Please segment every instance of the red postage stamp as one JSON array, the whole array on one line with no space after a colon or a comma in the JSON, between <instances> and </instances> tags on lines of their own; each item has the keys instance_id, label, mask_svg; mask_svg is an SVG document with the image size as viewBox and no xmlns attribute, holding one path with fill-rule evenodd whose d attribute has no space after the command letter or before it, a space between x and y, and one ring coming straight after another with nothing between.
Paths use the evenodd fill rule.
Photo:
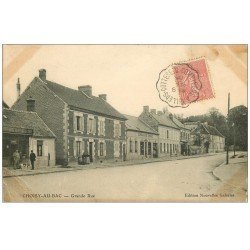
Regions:
<instances>
[{"instance_id":1,"label":"red postage stamp","mask_svg":"<svg viewBox=\"0 0 250 250\"><path fill-rule=\"evenodd\" d=\"M211 83L209 77L208 69L204 58L193 60L186 63L182 63L173 65L174 76L175 76L177 87L178 87L180 100L182 105L185 105L190 103L199 101L213 98L214 96Z\"/></svg>"},{"instance_id":2,"label":"red postage stamp","mask_svg":"<svg viewBox=\"0 0 250 250\"><path fill-rule=\"evenodd\" d=\"M160 72L158 80L156 84L160 99L165 102L171 107L180 107L184 108L189 106L192 103L214 98L215 96L213 91L212 84L210 79L208 67L205 58L200 58L198 59L194 59L186 62L176 63L170 65L166 68Z\"/></svg>"}]
</instances>

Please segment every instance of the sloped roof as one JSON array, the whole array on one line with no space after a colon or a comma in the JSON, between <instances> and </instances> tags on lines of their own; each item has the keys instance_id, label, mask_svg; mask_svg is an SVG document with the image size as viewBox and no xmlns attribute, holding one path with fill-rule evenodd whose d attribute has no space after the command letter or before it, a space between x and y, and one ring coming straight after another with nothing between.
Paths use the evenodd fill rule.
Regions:
<instances>
[{"instance_id":1,"label":"sloped roof","mask_svg":"<svg viewBox=\"0 0 250 250\"><path fill-rule=\"evenodd\" d=\"M81 91L69 88L54 82L46 80L43 80L47 87L65 102L70 106L86 110L91 111L108 116L124 120L126 120L126 118L109 104L108 102L99 97L92 96L90 97L85 94ZM36 78L39 79L41 82L41 78Z\"/></svg>"},{"instance_id":2,"label":"sloped roof","mask_svg":"<svg viewBox=\"0 0 250 250\"><path fill-rule=\"evenodd\" d=\"M159 124L165 126L174 128L179 129L179 127L170 119L168 115L164 114L159 115L154 113L150 113L150 116L151 114L153 118L158 121Z\"/></svg>"},{"instance_id":3,"label":"sloped roof","mask_svg":"<svg viewBox=\"0 0 250 250\"><path fill-rule=\"evenodd\" d=\"M200 123L200 125L193 130L192 133L196 133L194 132L198 129L202 130L201 131L201 133L209 134L211 135L215 135L221 137L226 137L222 135L216 128L205 123Z\"/></svg>"},{"instance_id":4,"label":"sloped roof","mask_svg":"<svg viewBox=\"0 0 250 250\"><path fill-rule=\"evenodd\" d=\"M126 122L126 126L128 130L140 131L141 132L149 133L158 135L158 132L154 130L154 129L147 125L137 117L128 115L124 115L128 120Z\"/></svg>"},{"instance_id":5,"label":"sloped roof","mask_svg":"<svg viewBox=\"0 0 250 250\"><path fill-rule=\"evenodd\" d=\"M4 101L2 101L2 107L5 108L9 108L8 104Z\"/></svg>"},{"instance_id":6,"label":"sloped roof","mask_svg":"<svg viewBox=\"0 0 250 250\"><path fill-rule=\"evenodd\" d=\"M205 123L201 124L203 125L205 129L209 132L209 134L218 136L223 137L224 137L216 128L207 124L203 124Z\"/></svg>"},{"instance_id":7,"label":"sloped roof","mask_svg":"<svg viewBox=\"0 0 250 250\"><path fill-rule=\"evenodd\" d=\"M3 127L11 128L15 128L32 129L33 131L33 137L47 137L52 138L56 137L55 135L44 122L38 115L37 113L33 112L25 111L21 111L10 109L5 109L4 107L3 112Z\"/></svg>"},{"instance_id":8,"label":"sloped roof","mask_svg":"<svg viewBox=\"0 0 250 250\"><path fill-rule=\"evenodd\" d=\"M190 130L187 126L184 125L186 124L184 124L177 119L177 118L173 116L173 121L178 127L183 129Z\"/></svg>"}]
</instances>

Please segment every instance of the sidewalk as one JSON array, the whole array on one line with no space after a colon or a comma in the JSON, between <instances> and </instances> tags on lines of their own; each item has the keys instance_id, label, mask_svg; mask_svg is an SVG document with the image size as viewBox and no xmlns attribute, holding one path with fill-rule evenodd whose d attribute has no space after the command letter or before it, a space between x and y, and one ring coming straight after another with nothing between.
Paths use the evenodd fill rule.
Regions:
<instances>
[{"instance_id":1,"label":"sidewalk","mask_svg":"<svg viewBox=\"0 0 250 250\"><path fill-rule=\"evenodd\" d=\"M226 166L225 162L213 170L213 175L229 186L233 187L233 188L247 192L248 187L247 182L248 171L247 166L248 157L247 156L247 152L239 152L241 153L236 153L236 157L235 158L230 155L229 162L228 166L227 164Z\"/></svg>"},{"instance_id":2,"label":"sidewalk","mask_svg":"<svg viewBox=\"0 0 250 250\"><path fill-rule=\"evenodd\" d=\"M143 159L130 161L116 162L90 163L92 164L84 165L78 165L77 163L73 164L72 163L67 167L63 167L59 165L58 166L44 167L39 168L34 170L28 169L16 169L4 167L3 170L3 177L5 178L9 177L22 176L36 175L41 174L45 174L61 172L73 171L86 170L100 168L114 167L121 166L127 166L145 164L156 162L172 161L177 160L182 160L191 158L195 158L211 156L218 154L223 154L224 152L222 153L215 153L198 155L186 156L169 157L153 158Z\"/></svg>"}]
</instances>

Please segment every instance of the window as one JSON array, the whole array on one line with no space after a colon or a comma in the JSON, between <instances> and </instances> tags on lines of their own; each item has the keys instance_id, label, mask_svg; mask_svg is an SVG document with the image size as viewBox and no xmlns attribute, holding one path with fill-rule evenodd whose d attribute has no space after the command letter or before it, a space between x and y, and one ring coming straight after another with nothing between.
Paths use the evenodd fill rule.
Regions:
<instances>
[{"instance_id":1,"label":"window","mask_svg":"<svg viewBox=\"0 0 250 250\"><path fill-rule=\"evenodd\" d=\"M115 125L114 123L114 135L115 137L119 137L121 134L121 127L120 123L116 123Z\"/></svg>"},{"instance_id":2,"label":"window","mask_svg":"<svg viewBox=\"0 0 250 250\"><path fill-rule=\"evenodd\" d=\"M148 145L148 155L151 155L151 142L149 142Z\"/></svg>"},{"instance_id":3,"label":"window","mask_svg":"<svg viewBox=\"0 0 250 250\"><path fill-rule=\"evenodd\" d=\"M160 151L162 154L162 143L160 143Z\"/></svg>"},{"instance_id":4,"label":"window","mask_svg":"<svg viewBox=\"0 0 250 250\"><path fill-rule=\"evenodd\" d=\"M140 154L143 155L144 155L144 142L140 142Z\"/></svg>"},{"instance_id":5,"label":"window","mask_svg":"<svg viewBox=\"0 0 250 250\"><path fill-rule=\"evenodd\" d=\"M104 121L102 120L101 119L99 125L100 123L100 135L104 135Z\"/></svg>"},{"instance_id":6,"label":"window","mask_svg":"<svg viewBox=\"0 0 250 250\"><path fill-rule=\"evenodd\" d=\"M38 140L37 143L37 156L42 156L43 154L43 141L42 140Z\"/></svg>"},{"instance_id":7,"label":"window","mask_svg":"<svg viewBox=\"0 0 250 250\"><path fill-rule=\"evenodd\" d=\"M166 144L164 142L164 152L166 152Z\"/></svg>"},{"instance_id":8,"label":"window","mask_svg":"<svg viewBox=\"0 0 250 250\"><path fill-rule=\"evenodd\" d=\"M119 141L115 141L114 144L114 155L115 157L119 157Z\"/></svg>"},{"instance_id":9,"label":"window","mask_svg":"<svg viewBox=\"0 0 250 250\"><path fill-rule=\"evenodd\" d=\"M167 153L169 153L169 144L167 142Z\"/></svg>"},{"instance_id":10,"label":"window","mask_svg":"<svg viewBox=\"0 0 250 250\"><path fill-rule=\"evenodd\" d=\"M81 141L76 141L77 152L77 156L80 156L81 154Z\"/></svg>"},{"instance_id":11,"label":"window","mask_svg":"<svg viewBox=\"0 0 250 250\"><path fill-rule=\"evenodd\" d=\"M132 153L132 140L130 140L130 153Z\"/></svg>"},{"instance_id":12,"label":"window","mask_svg":"<svg viewBox=\"0 0 250 250\"><path fill-rule=\"evenodd\" d=\"M80 131L81 129L81 119L80 121L81 117L80 116L76 116L76 125L77 131Z\"/></svg>"},{"instance_id":13,"label":"window","mask_svg":"<svg viewBox=\"0 0 250 250\"><path fill-rule=\"evenodd\" d=\"M167 129L167 138L169 138L169 131Z\"/></svg>"},{"instance_id":14,"label":"window","mask_svg":"<svg viewBox=\"0 0 250 250\"><path fill-rule=\"evenodd\" d=\"M135 141L135 153L139 152L138 151L138 143L139 142Z\"/></svg>"},{"instance_id":15,"label":"window","mask_svg":"<svg viewBox=\"0 0 250 250\"><path fill-rule=\"evenodd\" d=\"M88 132L94 134L96 133L96 121L94 117L89 117L88 122Z\"/></svg>"},{"instance_id":16,"label":"window","mask_svg":"<svg viewBox=\"0 0 250 250\"><path fill-rule=\"evenodd\" d=\"M102 142L100 142L100 156L103 156L104 154L104 143Z\"/></svg>"},{"instance_id":17,"label":"window","mask_svg":"<svg viewBox=\"0 0 250 250\"><path fill-rule=\"evenodd\" d=\"M93 118L90 118L89 121L89 132L92 133L93 133L94 122Z\"/></svg>"}]
</instances>

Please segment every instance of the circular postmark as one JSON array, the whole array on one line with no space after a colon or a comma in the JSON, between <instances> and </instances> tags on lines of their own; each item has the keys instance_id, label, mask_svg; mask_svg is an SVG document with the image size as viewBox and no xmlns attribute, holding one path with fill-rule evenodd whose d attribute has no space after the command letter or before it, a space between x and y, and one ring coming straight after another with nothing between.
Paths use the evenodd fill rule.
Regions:
<instances>
[{"instance_id":1,"label":"circular postmark","mask_svg":"<svg viewBox=\"0 0 250 250\"><path fill-rule=\"evenodd\" d=\"M184 108L188 107L191 103L214 97L209 78L208 73L206 62L204 58L199 59L184 63L177 63L170 65L165 69L160 72L158 80L156 84L160 99L165 102L171 107L180 107Z\"/></svg>"}]
</instances>

